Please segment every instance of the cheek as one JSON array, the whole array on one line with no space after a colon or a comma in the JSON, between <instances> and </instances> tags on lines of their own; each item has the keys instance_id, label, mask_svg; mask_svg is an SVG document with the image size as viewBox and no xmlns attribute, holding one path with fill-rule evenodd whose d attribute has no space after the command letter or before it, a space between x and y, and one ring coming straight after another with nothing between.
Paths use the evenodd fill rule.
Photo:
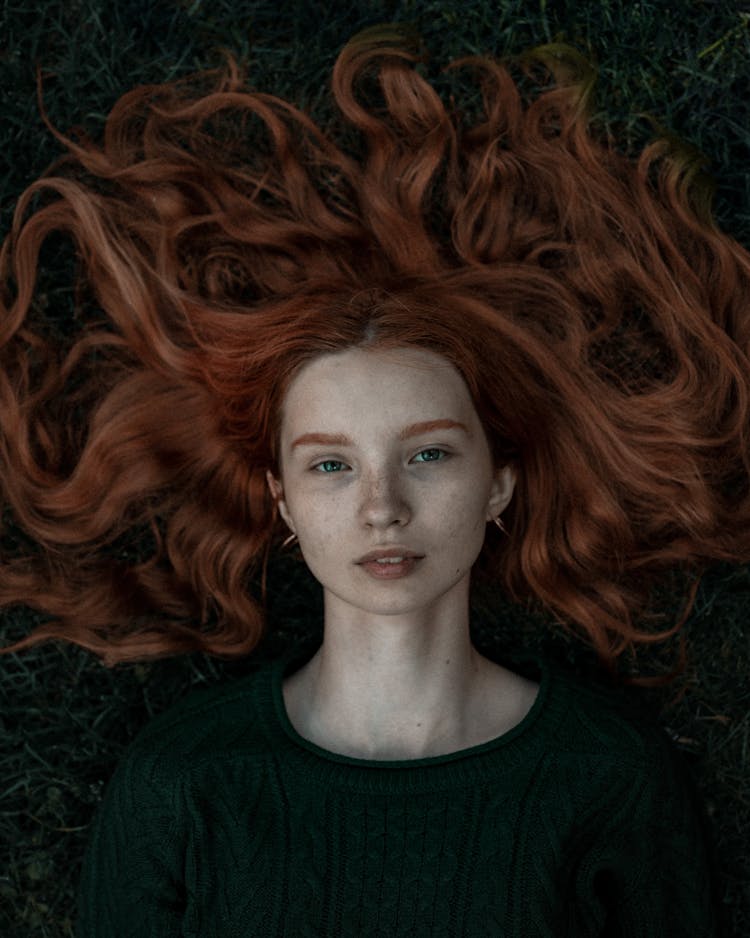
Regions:
<instances>
[{"instance_id":1,"label":"cheek","mask_svg":"<svg viewBox=\"0 0 750 938\"><path fill-rule=\"evenodd\" d=\"M324 587L339 581L341 576L346 574L351 563L357 558L357 547L353 544L351 536L333 526L329 526L324 521L305 518L306 525L298 528L300 534L299 547L302 559L313 577Z\"/></svg>"},{"instance_id":2,"label":"cheek","mask_svg":"<svg viewBox=\"0 0 750 938\"><path fill-rule=\"evenodd\" d=\"M458 497L452 502L444 506L443 511L437 510L435 516L434 527L437 551L447 558L450 557L464 565L471 566L480 554L486 535L486 521L485 517L486 503L478 501L476 497L467 497L465 492L461 501Z\"/></svg>"},{"instance_id":3,"label":"cheek","mask_svg":"<svg viewBox=\"0 0 750 938\"><path fill-rule=\"evenodd\" d=\"M297 525L297 531L301 541L305 542L311 551L335 551L337 546L341 541L340 530L345 520L346 511L342 511L340 505L338 512L326 499L312 497L304 502L304 506L299 505L294 515Z\"/></svg>"},{"instance_id":4,"label":"cheek","mask_svg":"<svg viewBox=\"0 0 750 938\"><path fill-rule=\"evenodd\" d=\"M445 498L441 500L441 513L456 531L465 533L481 529L484 525L488 498L482 485L478 483L471 491L467 492L466 487L462 486L447 494Z\"/></svg>"}]
</instances>

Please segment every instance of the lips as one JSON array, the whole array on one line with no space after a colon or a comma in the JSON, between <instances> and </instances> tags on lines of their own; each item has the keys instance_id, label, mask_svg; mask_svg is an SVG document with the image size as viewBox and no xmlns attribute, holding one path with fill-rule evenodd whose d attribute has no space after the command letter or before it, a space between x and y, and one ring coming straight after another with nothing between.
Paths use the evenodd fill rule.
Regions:
<instances>
[{"instance_id":1,"label":"lips","mask_svg":"<svg viewBox=\"0 0 750 938\"><path fill-rule=\"evenodd\" d=\"M420 558L423 556L405 547L395 546L394 547L375 549L360 558L356 563L361 564L384 558Z\"/></svg>"}]
</instances>

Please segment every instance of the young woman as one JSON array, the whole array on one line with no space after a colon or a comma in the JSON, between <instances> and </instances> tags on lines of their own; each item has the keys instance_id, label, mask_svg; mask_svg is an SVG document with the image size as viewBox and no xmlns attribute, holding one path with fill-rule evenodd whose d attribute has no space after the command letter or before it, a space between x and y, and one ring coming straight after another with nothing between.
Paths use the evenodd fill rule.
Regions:
<instances>
[{"instance_id":1,"label":"young woman","mask_svg":"<svg viewBox=\"0 0 750 938\"><path fill-rule=\"evenodd\" d=\"M514 599L535 597L613 667L625 652L678 631L690 611L668 629L647 629L649 591L669 564L750 559L748 480L748 253L716 228L690 183L696 169L655 142L634 164L587 131L592 81L572 50L538 50L522 63L545 61L559 82L525 107L507 66L486 58L464 60L483 74L484 115L467 127L412 65L419 59L397 29L375 29L356 36L336 59L332 87L338 107L365 144L359 158L345 153L303 113L279 98L245 91L232 63L212 90L190 82L136 89L114 106L102 145L65 139L71 160L23 195L4 253L0 450L4 497L18 522L48 553L44 569L18 557L0 571L0 601L32 604L58 617L6 651L56 637L90 649L108 665L198 650L221 656L249 656L264 634L263 610L246 585L279 536L294 541L324 593L323 640L317 648L290 653L229 684L196 692L153 721L135 740L111 781L93 826L78 897L78 937L279 935L300 936L712 936L717 926L699 814L677 758L659 728L627 719L615 695L577 683L559 666L520 650L495 662L476 651L469 636L470 582L475 572L503 585ZM63 228L73 235L89 293L115 328L81 336L63 359L30 328L36 259L46 236ZM84 435L45 410L71 373L90 371L74 400L95 401ZM158 555L128 568L94 549L150 521ZM375 67L384 104L364 107L354 89ZM41 388L32 389L30 346L48 362ZM52 195L29 212L34 194Z\"/></svg>"}]
</instances>

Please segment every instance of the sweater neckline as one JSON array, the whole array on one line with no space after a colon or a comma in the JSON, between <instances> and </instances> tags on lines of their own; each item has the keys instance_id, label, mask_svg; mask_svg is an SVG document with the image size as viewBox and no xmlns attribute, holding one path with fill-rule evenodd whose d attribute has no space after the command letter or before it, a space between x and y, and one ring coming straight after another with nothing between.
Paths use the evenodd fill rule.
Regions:
<instances>
[{"instance_id":1,"label":"sweater neckline","mask_svg":"<svg viewBox=\"0 0 750 938\"><path fill-rule=\"evenodd\" d=\"M348 767L350 780L367 775L372 782L372 770L380 770L382 775L396 774L401 778L410 773L414 779L430 777L433 783L439 774L447 781L459 775L463 780L489 769L487 757L500 752L505 763L521 758L521 751L541 735L533 730L541 723L552 720L559 707L555 705L556 695L552 693L556 678L545 658L526 652L508 658L508 665L526 665L525 672L539 681L539 689L532 707L518 724L494 739L454 752L412 759L392 760L372 760L350 756L328 750L301 736L292 724L286 709L282 688L283 680L310 660L317 649L290 653L274 662L267 672L266 692L277 727L284 736L286 756L299 764L310 777L319 776L329 782L344 775L343 768Z\"/></svg>"}]
</instances>

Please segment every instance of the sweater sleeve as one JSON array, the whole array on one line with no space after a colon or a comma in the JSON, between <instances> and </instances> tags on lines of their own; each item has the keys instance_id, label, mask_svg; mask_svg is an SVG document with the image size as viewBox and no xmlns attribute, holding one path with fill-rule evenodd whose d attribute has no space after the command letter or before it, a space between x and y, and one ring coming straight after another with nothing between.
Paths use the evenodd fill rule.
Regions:
<instances>
[{"instance_id":1,"label":"sweater sleeve","mask_svg":"<svg viewBox=\"0 0 750 938\"><path fill-rule=\"evenodd\" d=\"M185 815L178 810L179 786L173 782L160 759L137 741L126 754L113 775L94 819L85 854L78 894L76 938L177 938L181 935L185 901L184 875L185 839L180 820Z\"/></svg>"},{"instance_id":2,"label":"sweater sleeve","mask_svg":"<svg viewBox=\"0 0 750 938\"><path fill-rule=\"evenodd\" d=\"M629 793L620 813L602 839L605 844L592 870L592 887L607 908L607 919L601 934L610 938L644 938L655 935L665 938L719 938L719 931L714 878L701 804L686 765L660 730L648 739L646 764L631 781Z\"/></svg>"}]
</instances>

